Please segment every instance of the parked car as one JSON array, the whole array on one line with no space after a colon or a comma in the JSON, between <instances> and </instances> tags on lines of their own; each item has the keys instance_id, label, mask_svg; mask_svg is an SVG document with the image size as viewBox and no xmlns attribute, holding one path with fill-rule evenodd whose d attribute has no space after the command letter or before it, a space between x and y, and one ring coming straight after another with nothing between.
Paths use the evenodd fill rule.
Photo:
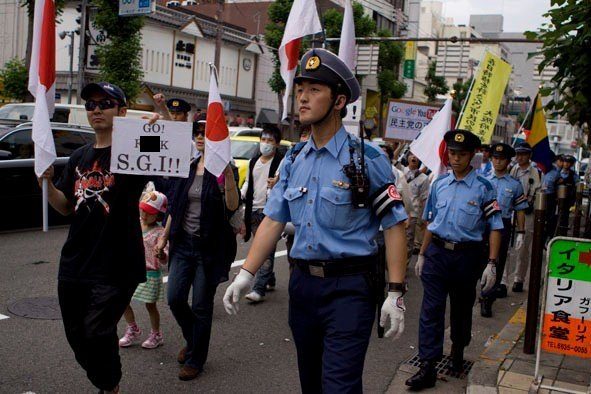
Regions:
<instances>
[{"instance_id":1,"label":"parked car","mask_svg":"<svg viewBox=\"0 0 591 394\"><path fill-rule=\"evenodd\" d=\"M239 186L241 188L246 178L248 164L249 160L255 156L259 151L260 137L244 136L235 136L231 138L231 153L239 172ZM290 141L282 140L280 143L279 151L284 155L292 145Z\"/></svg>"},{"instance_id":2,"label":"parked car","mask_svg":"<svg viewBox=\"0 0 591 394\"><path fill-rule=\"evenodd\" d=\"M5 207L3 220L0 221L0 231L37 227L42 225L41 191L34 172L34 149L31 135L32 131L32 123L28 122L9 129L0 129L0 185L0 206ZM71 153L76 149L88 143L94 143L95 139L94 131L90 128L61 123L52 123L52 129L58 158L54 164L56 179L61 173ZM70 219L59 214L50 207L49 212L49 225L69 224Z\"/></svg>"},{"instance_id":3,"label":"parked car","mask_svg":"<svg viewBox=\"0 0 591 394\"><path fill-rule=\"evenodd\" d=\"M231 137L234 136L243 136L256 137L260 137L262 130L262 128L255 127L241 126L231 126L227 129L229 129L229 134Z\"/></svg>"},{"instance_id":4,"label":"parked car","mask_svg":"<svg viewBox=\"0 0 591 394\"><path fill-rule=\"evenodd\" d=\"M85 126L90 126L88 122L86 110L83 105L67 104L56 104L54 114L52 118L52 122L63 123ZM10 103L0 108L0 121L5 120L24 122L31 121L33 117L34 109L34 103ZM128 109L126 117L130 118L139 119L153 116L153 112Z\"/></svg>"}]
</instances>

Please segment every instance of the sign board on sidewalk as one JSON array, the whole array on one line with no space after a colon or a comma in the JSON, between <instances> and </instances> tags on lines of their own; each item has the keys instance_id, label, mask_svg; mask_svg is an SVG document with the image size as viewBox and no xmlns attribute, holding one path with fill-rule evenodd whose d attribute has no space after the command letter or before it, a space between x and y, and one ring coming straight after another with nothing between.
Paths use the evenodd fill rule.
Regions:
<instances>
[{"instance_id":1,"label":"sign board on sidewalk","mask_svg":"<svg viewBox=\"0 0 591 394\"><path fill-rule=\"evenodd\" d=\"M112 141L111 172L124 174L166 176L188 178L192 143L192 124L187 122L159 121L151 126L147 120L116 117L114 123Z\"/></svg>"},{"instance_id":2,"label":"sign board on sidewalk","mask_svg":"<svg viewBox=\"0 0 591 394\"><path fill-rule=\"evenodd\" d=\"M344 128L350 133L359 136L359 130L360 122L362 114L362 99L361 97L356 101L347 105L347 115L342 120Z\"/></svg>"},{"instance_id":3,"label":"sign board on sidewalk","mask_svg":"<svg viewBox=\"0 0 591 394\"><path fill-rule=\"evenodd\" d=\"M548 247L548 270L541 331L541 347L544 351L585 358L591 358L591 240L560 237L552 240Z\"/></svg>"},{"instance_id":4,"label":"sign board on sidewalk","mask_svg":"<svg viewBox=\"0 0 591 394\"><path fill-rule=\"evenodd\" d=\"M438 112L440 108L436 106L432 106L424 103L402 100L391 99L389 103L385 134L385 138L410 141L414 140L421 130L430 122L434 115Z\"/></svg>"},{"instance_id":5,"label":"sign board on sidewalk","mask_svg":"<svg viewBox=\"0 0 591 394\"><path fill-rule=\"evenodd\" d=\"M155 12L156 0L119 0L119 16L133 16L149 14Z\"/></svg>"}]
</instances>

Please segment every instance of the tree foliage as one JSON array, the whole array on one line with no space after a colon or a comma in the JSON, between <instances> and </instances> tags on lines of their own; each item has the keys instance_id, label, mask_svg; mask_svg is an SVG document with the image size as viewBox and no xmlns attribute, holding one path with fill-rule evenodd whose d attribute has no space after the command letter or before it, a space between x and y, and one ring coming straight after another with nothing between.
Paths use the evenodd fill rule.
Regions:
<instances>
[{"instance_id":1,"label":"tree foliage","mask_svg":"<svg viewBox=\"0 0 591 394\"><path fill-rule=\"evenodd\" d=\"M458 82L454 83L452 89L456 92L452 103L452 107L453 111L459 115L467 95L472 81L472 77L470 79L464 82Z\"/></svg>"},{"instance_id":2,"label":"tree foliage","mask_svg":"<svg viewBox=\"0 0 591 394\"><path fill-rule=\"evenodd\" d=\"M355 28L355 33L356 37L365 37L373 35L376 30L376 23L370 16L365 15L363 7L360 3L352 2ZM324 12L323 19L326 37L332 38L336 38L340 37L344 14L339 10L332 8ZM327 44L327 49L331 50L332 52L337 53L339 46L339 42L332 42Z\"/></svg>"},{"instance_id":3,"label":"tree foliage","mask_svg":"<svg viewBox=\"0 0 591 394\"><path fill-rule=\"evenodd\" d=\"M378 76L378 86L383 100L390 98L401 98L406 92L407 88L406 84L398 80L398 74L399 66L404 56L404 49L401 43L389 41L382 41L379 45ZM377 32L378 37L391 37L390 31L384 29Z\"/></svg>"},{"instance_id":4,"label":"tree foliage","mask_svg":"<svg viewBox=\"0 0 591 394\"><path fill-rule=\"evenodd\" d=\"M105 31L108 39L105 43L97 47L96 51L99 61L99 71L100 79L116 84L123 89L128 99L132 101L141 93L141 83L143 76L143 72L141 64L141 56L142 48L140 31L144 24L144 17L118 17L119 2L115 0L93 0L93 4L98 7L94 22L96 27Z\"/></svg>"},{"instance_id":5,"label":"tree foliage","mask_svg":"<svg viewBox=\"0 0 591 394\"><path fill-rule=\"evenodd\" d=\"M435 102L437 95L442 95L446 94L450 90L444 77L436 75L436 62L434 61L429 64L427 75L425 79L426 79L427 85L424 90L424 92L427 97L428 102Z\"/></svg>"},{"instance_id":6,"label":"tree foliage","mask_svg":"<svg viewBox=\"0 0 591 394\"><path fill-rule=\"evenodd\" d=\"M25 64L25 60L14 58L7 62L2 70L0 70L0 79L2 82L4 87L3 94L8 98L22 101L28 96L28 70Z\"/></svg>"},{"instance_id":7,"label":"tree foliage","mask_svg":"<svg viewBox=\"0 0 591 394\"><path fill-rule=\"evenodd\" d=\"M544 15L550 19L549 24L544 24L539 32L526 32L527 38L544 40L541 52L543 59L539 66L539 72L550 66L557 67L557 73L552 79L553 86L547 86L540 91L544 96L555 92L554 98L548 102L547 108L562 116L566 116L572 124L591 124L591 62L591 3L587 0L551 0L552 8Z\"/></svg>"}]
</instances>

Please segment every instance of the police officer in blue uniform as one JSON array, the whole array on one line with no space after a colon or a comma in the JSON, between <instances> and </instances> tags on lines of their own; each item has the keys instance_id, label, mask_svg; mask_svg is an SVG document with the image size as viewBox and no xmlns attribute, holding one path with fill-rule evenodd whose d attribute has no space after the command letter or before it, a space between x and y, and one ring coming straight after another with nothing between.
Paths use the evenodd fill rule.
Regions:
<instances>
[{"instance_id":1,"label":"police officer in blue uniform","mask_svg":"<svg viewBox=\"0 0 591 394\"><path fill-rule=\"evenodd\" d=\"M381 309L381 325L391 324L386 336L398 337L404 330L404 305L406 254L404 222L407 218L388 159L378 148L370 144L361 145L360 139L348 133L342 125L347 103L354 102L359 96L359 84L350 70L337 56L324 49L311 49L301 59L301 73L295 80L300 122L311 126L312 136L308 141L297 145L287 153L280 169L279 181L272 190L264 211L265 217L258 230L245 262L235 280L228 288L224 297L225 309L231 314L236 312L240 296L250 288L254 275L275 245L288 221L295 225L295 238L290 254L296 265L290 278L289 321L297 351L302 393L362 393L362 372L376 308L374 290L369 280L375 263L377 248L375 240L380 224L383 228L387 252L389 294Z\"/></svg>"},{"instance_id":2,"label":"police officer in blue uniform","mask_svg":"<svg viewBox=\"0 0 591 394\"><path fill-rule=\"evenodd\" d=\"M173 121L184 121L184 122L188 121L188 113L190 112L191 108L190 104L186 101L182 99L178 98L172 98L167 101L166 105L171 117Z\"/></svg>"},{"instance_id":3,"label":"police officer in blue uniform","mask_svg":"<svg viewBox=\"0 0 591 394\"><path fill-rule=\"evenodd\" d=\"M555 161L550 170L543 175L542 190L546 197L546 241L553 237L555 233L557 222L557 215L556 211L557 207L557 188L561 170L563 166L563 160L562 155L556 156L553 154Z\"/></svg>"},{"instance_id":4,"label":"police officer in blue uniform","mask_svg":"<svg viewBox=\"0 0 591 394\"><path fill-rule=\"evenodd\" d=\"M501 209L501 213L503 224L502 236L496 273L496 280L495 285L490 291L481 293L481 316L486 317L492 317L492 304L496 298L503 298L507 296L507 289L505 285L501 283L507 258L510 243L513 213L516 212L516 230L517 238L516 243L522 243L525 232L525 211L529 206L520 181L511 176L508 171L508 167L512 158L516 155L514 148L507 144L499 143L491 147L494 172L487 178L496 190L496 197Z\"/></svg>"},{"instance_id":5,"label":"police officer in blue uniform","mask_svg":"<svg viewBox=\"0 0 591 394\"><path fill-rule=\"evenodd\" d=\"M420 371L406 381L406 385L418 390L434 386L437 378L436 364L443 354L446 299L450 296L450 317L452 348L450 368L457 373L463 371L463 353L471 338L472 309L476 295L476 284L482 270L481 259L485 227L490 227L488 261L481 278L481 286L486 292L493 287L496 279L496 266L501 238L500 231L503 227L500 209L496 200L496 194L490 181L477 174L470 164L480 143L479 138L471 132L462 130L451 130L445 134L444 139L447 146L449 161L452 171L438 177L433 183L423 216L428 225L415 270L422 281L424 289L419 328L419 357L421 361Z\"/></svg>"}]
</instances>

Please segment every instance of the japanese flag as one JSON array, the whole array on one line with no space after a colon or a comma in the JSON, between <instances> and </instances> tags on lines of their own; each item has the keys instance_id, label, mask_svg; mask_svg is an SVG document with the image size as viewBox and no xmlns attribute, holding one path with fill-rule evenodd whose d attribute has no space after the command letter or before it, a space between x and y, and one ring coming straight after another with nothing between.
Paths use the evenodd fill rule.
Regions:
<instances>
[{"instance_id":1,"label":"japanese flag","mask_svg":"<svg viewBox=\"0 0 591 394\"><path fill-rule=\"evenodd\" d=\"M283 110L282 119L287 118L287 107L288 99L292 91L293 82L297 69L302 37L323 31L318 15L316 5L314 0L294 0L285 28L281 44L278 50L280 62L280 73L284 81L286 86L283 99Z\"/></svg>"},{"instance_id":2,"label":"japanese flag","mask_svg":"<svg viewBox=\"0 0 591 394\"><path fill-rule=\"evenodd\" d=\"M445 134L451 127L452 111L452 99L447 99L444 105L433 117L429 124L425 126L415 140L410 144L410 151L430 169L436 176L446 172L448 161L446 150L446 145L443 138Z\"/></svg>"},{"instance_id":3,"label":"japanese flag","mask_svg":"<svg viewBox=\"0 0 591 394\"><path fill-rule=\"evenodd\" d=\"M35 3L31 59L28 89L35 98L35 107L32 122L32 137L34 144L35 166L35 172L39 177L56 160L56 152L51 127L50 120L53 115L55 100L55 81L56 77L55 66L55 5L53 0L37 0Z\"/></svg>"},{"instance_id":4,"label":"japanese flag","mask_svg":"<svg viewBox=\"0 0 591 394\"><path fill-rule=\"evenodd\" d=\"M211 66L208 106L207 111L205 141L205 168L217 178L221 175L231 160L231 153L229 133L224 114L224 109L219 91L216 77L215 68Z\"/></svg>"}]
</instances>

